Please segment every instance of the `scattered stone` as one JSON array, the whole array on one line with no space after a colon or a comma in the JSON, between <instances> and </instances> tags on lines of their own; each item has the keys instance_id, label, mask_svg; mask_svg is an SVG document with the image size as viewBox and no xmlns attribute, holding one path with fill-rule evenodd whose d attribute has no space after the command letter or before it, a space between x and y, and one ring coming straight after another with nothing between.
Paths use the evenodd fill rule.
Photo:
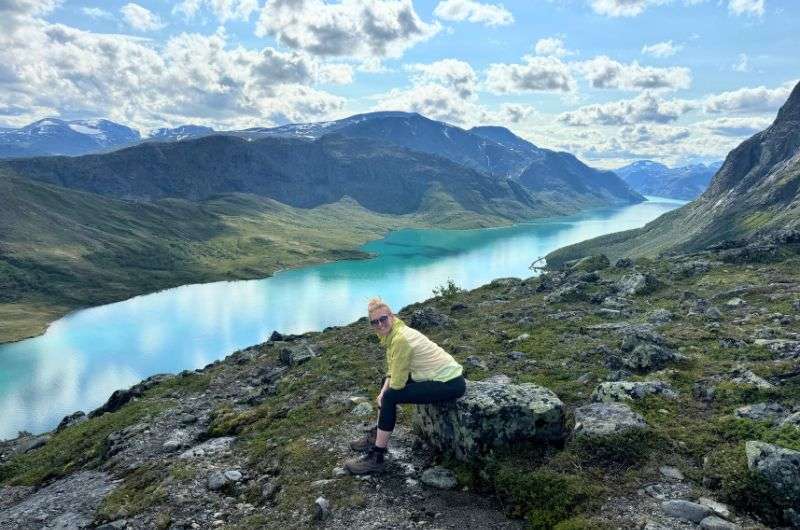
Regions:
<instances>
[{"instance_id":1,"label":"scattered stone","mask_svg":"<svg viewBox=\"0 0 800 530\"><path fill-rule=\"evenodd\" d=\"M413 424L418 433L436 450L451 453L460 460L469 461L482 455L489 449L528 439L536 439L545 441L562 439L563 435L564 405L550 389L531 384L501 384L482 381L468 381L465 395L457 401L415 407Z\"/></svg>"},{"instance_id":2,"label":"scattered stone","mask_svg":"<svg viewBox=\"0 0 800 530\"><path fill-rule=\"evenodd\" d=\"M544 297L544 301L548 303L571 302L584 301L587 297L588 282L579 281L575 283L562 286L558 288L551 293Z\"/></svg>"},{"instance_id":3,"label":"scattered stone","mask_svg":"<svg viewBox=\"0 0 800 530\"><path fill-rule=\"evenodd\" d=\"M710 263L705 260L697 260L688 262L682 264L673 271L675 275L687 278L707 272L710 268Z\"/></svg>"},{"instance_id":4,"label":"scattered stone","mask_svg":"<svg viewBox=\"0 0 800 530\"><path fill-rule=\"evenodd\" d=\"M672 480L681 481L685 478L682 472L678 468L670 466L661 466L659 469L660 473L665 477Z\"/></svg>"},{"instance_id":5,"label":"scattered stone","mask_svg":"<svg viewBox=\"0 0 800 530\"><path fill-rule=\"evenodd\" d=\"M740 530L740 526L714 515L712 515L702 519L700 522L701 529L706 530Z\"/></svg>"},{"instance_id":6,"label":"scattered stone","mask_svg":"<svg viewBox=\"0 0 800 530\"><path fill-rule=\"evenodd\" d=\"M656 324L666 323L673 319L673 314L669 311L665 309L660 308L653 311L648 314L647 317L648 322Z\"/></svg>"},{"instance_id":7,"label":"scattered stone","mask_svg":"<svg viewBox=\"0 0 800 530\"><path fill-rule=\"evenodd\" d=\"M56 429L56 433L60 432L70 426L76 425L85 421L88 419L87 415L82 411L77 411L72 414L64 417L59 424Z\"/></svg>"},{"instance_id":8,"label":"scattered stone","mask_svg":"<svg viewBox=\"0 0 800 530\"><path fill-rule=\"evenodd\" d=\"M414 329L424 330L430 328L451 325L451 318L430 306L424 306L426 307L414 310L410 316L406 320L407 324Z\"/></svg>"},{"instance_id":9,"label":"scattered stone","mask_svg":"<svg viewBox=\"0 0 800 530\"><path fill-rule=\"evenodd\" d=\"M722 314L720 310L715 306L711 306L705 310L704 314L706 318L716 321L722 319Z\"/></svg>"},{"instance_id":10,"label":"scattered stone","mask_svg":"<svg viewBox=\"0 0 800 530\"><path fill-rule=\"evenodd\" d=\"M622 296L626 296L646 294L653 292L660 286L660 282L653 276L649 274L644 274L636 272L624 276L614 285Z\"/></svg>"},{"instance_id":11,"label":"scattered stone","mask_svg":"<svg viewBox=\"0 0 800 530\"><path fill-rule=\"evenodd\" d=\"M288 366L295 366L308 361L313 358L317 357L319 354L318 350L310 345L301 342L300 344L289 347L285 347L280 350L279 357L282 363Z\"/></svg>"},{"instance_id":12,"label":"scattered stone","mask_svg":"<svg viewBox=\"0 0 800 530\"><path fill-rule=\"evenodd\" d=\"M262 498L268 501L272 501L280 489L280 487L278 483L272 480L269 480L262 486L261 491Z\"/></svg>"},{"instance_id":13,"label":"scattered stone","mask_svg":"<svg viewBox=\"0 0 800 530\"><path fill-rule=\"evenodd\" d=\"M488 369L486 365L480 357L473 355L469 355L465 360L465 364L469 367L484 370Z\"/></svg>"},{"instance_id":14,"label":"scattered stone","mask_svg":"<svg viewBox=\"0 0 800 530\"><path fill-rule=\"evenodd\" d=\"M223 472L219 471L215 471L208 475L207 481L207 485L209 490L214 491L220 491L230 482Z\"/></svg>"},{"instance_id":15,"label":"scattered stone","mask_svg":"<svg viewBox=\"0 0 800 530\"><path fill-rule=\"evenodd\" d=\"M575 425L573 433L577 436L595 437L611 435L633 429L646 429L647 425L643 418L638 414L632 411L627 405L620 403L594 403L576 408L575 410Z\"/></svg>"},{"instance_id":16,"label":"scattered stone","mask_svg":"<svg viewBox=\"0 0 800 530\"><path fill-rule=\"evenodd\" d=\"M779 403L773 402L768 403L761 403L743 406L736 409L734 413L735 417L759 421L769 422L773 424L778 424L787 416L787 411Z\"/></svg>"},{"instance_id":17,"label":"scattered stone","mask_svg":"<svg viewBox=\"0 0 800 530\"><path fill-rule=\"evenodd\" d=\"M749 469L758 473L771 485L782 498L783 503L792 506L800 505L800 452L758 441L749 441L744 445Z\"/></svg>"},{"instance_id":18,"label":"scattered stone","mask_svg":"<svg viewBox=\"0 0 800 530\"><path fill-rule=\"evenodd\" d=\"M314 519L318 521L325 520L330 514L330 502L326 498L322 497L318 497L315 501L315 510Z\"/></svg>"},{"instance_id":19,"label":"scattered stone","mask_svg":"<svg viewBox=\"0 0 800 530\"><path fill-rule=\"evenodd\" d=\"M243 476L241 472L237 470L226 470L224 473L225 478L232 482L239 482L242 480Z\"/></svg>"},{"instance_id":20,"label":"scattered stone","mask_svg":"<svg viewBox=\"0 0 800 530\"><path fill-rule=\"evenodd\" d=\"M526 340L530 338L530 334L526 333L523 333L513 339L508 340L507 342L511 344L521 342Z\"/></svg>"},{"instance_id":21,"label":"scattered stone","mask_svg":"<svg viewBox=\"0 0 800 530\"><path fill-rule=\"evenodd\" d=\"M638 400L650 395L656 395L672 399L677 398L677 393L666 383L662 381L646 381L642 382L622 381L615 382L606 382L602 383L597 387L592 395L592 400L596 402L617 402L629 400Z\"/></svg>"},{"instance_id":22,"label":"scattered stone","mask_svg":"<svg viewBox=\"0 0 800 530\"><path fill-rule=\"evenodd\" d=\"M189 459L222 452L230 449L231 444L235 441L235 437L222 437L218 438L213 438L193 447L182 453L179 457L181 459Z\"/></svg>"},{"instance_id":23,"label":"scattered stone","mask_svg":"<svg viewBox=\"0 0 800 530\"><path fill-rule=\"evenodd\" d=\"M128 521L125 519L118 519L120 520L113 521L96 527L96 530L120 530L125 529L128 525Z\"/></svg>"},{"instance_id":24,"label":"scattered stone","mask_svg":"<svg viewBox=\"0 0 800 530\"><path fill-rule=\"evenodd\" d=\"M615 268L629 268L633 266L633 261L629 258L620 258L614 263Z\"/></svg>"},{"instance_id":25,"label":"scattered stone","mask_svg":"<svg viewBox=\"0 0 800 530\"><path fill-rule=\"evenodd\" d=\"M754 344L758 346L763 346L773 353L779 354L784 357L800 357L800 341L796 340L780 339L756 339Z\"/></svg>"},{"instance_id":26,"label":"scattered stone","mask_svg":"<svg viewBox=\"0 0 800 530\"><path fill-rule=\"evenodd\" d=\"M731 338L723 338L719 340L719 344L721 348L730 349L740 349L746 347L747 344L743 341L739 339Z\"/></svg>"},{"instance_id":27,"label":"scattered stone","mask_svg":"<svg viewBox=\"0 0 800 530\"><path fill-rule=\"evenodd\" d=\"M588 372L583 374L575 381L578 383L584 385L588 384L593 378L593 374Z\"/></svg>"},{"instance_id":28,"label":"scattered stone","mask_svg":"<svg viewBox=\"0 0 800 530\"><path fill-rule=\"evenodd\" d=\"M335 467L332 472L333 476L338 478L339 477L347 476L348 472L342 467Z\"/></svg>"},{"instance_id":29,"label":"scattered stone","mask_svg":"<svg viewBox=\"0 0 800 530\"><path fill-rule=\"evenodd\" d=\"M371 416L374 410L372 404L366 401L365 401L358 404L352 409L351 414L358 416Z\"/></svg>"},{"instance_id":30,"label":"scattered stone","mask_svg":"<svg viewBox=\"0 0 800 530\"><path fill-rule=\"evenodd\" d=\"M608 296L603 299L600 304L608 308L620 310L624 309L630 306L631 302L627 299L622 297L612 296Z\"/></svg>"},{"instance_id":31,"label":"scattered stone","mask_svg":"<svg viewBox=\"0 0 800 530\"><path fill-rule=\"evenodd\" d=\"M607 381L621 381L627 379L633 375L630 371L622 369L623 370L613 370L609 372L606 378Z\"/></svg>"},{"instance_id":32,"label":"scattered stone","mask_svg":"<svg viewBox=\"0 0 800 530\"><path fill-rule=\"evenodd\" d=\"M720 517L727 519L731 516L730 510L726 504L719 502L707 497L701 497L698 499L698 503L708 507L712 512Z\"/></svg>"},{"instance_id":33,"label":"scattered stone","mask_svg":"<svg viewBox=\"0 0 800 530\"><path fill-rule=\"evenodd\" d=\"M707 507L700 504L684 500L670 500L662 503L662 509L666 515L677 518L698 523L711 514L711 510Z\"/></svg>"},{"instance_id":34,"label":"scattered stone","mask_svg":"<svg viewBox=\"0 0 800 530\"><path fill-rule=\"evenodd\" d=\"M738 384L747 385L751 385L761 389L770 389L774 388L774 385L749 370L735 370L731 381Z\"/></svg>"},{"instance_id":35,"label":"scattered stone","mask_svg":"<svg viewBox=\"0 0 800 530\"><path fill-rule=\"evenodd\" d=\"M780 426L785 426L790 425L795 427L800 428L800 410L788 416L780 422Z\"/></svg>"},{"instance_id":36,"label":"scattered stone","mask_svg":"<svg viewBox=\"0 0 800 530\"><path fill-rule=\"evenodd\" d=\"M620 358L621 364L625 367L632 370L640 372L644 372L661 369L668 363L679 359L680 357L675 352L657 344L647 343L643 343L638 345L629 353Z\"/></svg>"},{"instance_id":37,"label":"scattered stone","mask_svg":"<svg viewBox=\"0 0 800 530\"><path fill-rule=\"evenodd\" d=\"M457 485L457 480L454 473L448 469L438 466L424 470L421 476L421 480L423 484L439 489L446 490L454 489Z\"/></svg>"},{"instance_id":38,"label":"scattered stone","mask_svg":"<svg viewBox=\"0 0 800 530\"><path fill-rule=\"evenodd\" d=\"M738 297L734 297L725 302L725 305L730 308L738 308L747 305L746 301Z\"/></svg>"},{"instance_id":39,"label":"scattered stone","mask_svg":"<svg viewBox=\"0 0 800 530\"><path fill-rule=\"evenodd\" d=\"M523 359L526 355L524 352L518 351L514 350L516 351L512 351L507 354L510 359L516 361Z\"/></svg>"}]
</instances>

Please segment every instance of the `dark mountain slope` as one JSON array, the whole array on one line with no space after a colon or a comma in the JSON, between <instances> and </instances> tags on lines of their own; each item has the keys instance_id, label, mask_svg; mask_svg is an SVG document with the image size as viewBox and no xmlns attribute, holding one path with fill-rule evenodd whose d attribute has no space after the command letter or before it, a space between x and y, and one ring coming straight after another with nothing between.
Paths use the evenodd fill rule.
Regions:
<instances>
[{"instance_id":1,"label":"dark mountain slope","mask_svg":"<svg viewBox=\"0 0 800 530\"><path fill-rule=\"evenodd\" d=\"M623 255L655 255L662 252L679 252L696 250L721 241L754 237L779 229L797 227L800 223L800 84L797 84L770 127L747 140L731 151L707 190L696 200L651 222L643 228L623 233L606 236L561 249L548 256L548 263L557 264L575 257L604 251L612 256Z\"/></svg>"},{"instance_id":2,"label":"dark mountain slope","mask_svg":"<svg viewBox=\"0 0 800 530\"><path fill-rule=\"evenodd\" d=\"M1 164L20 175L58 185L116 197L154 200L167 197L200 200L222 193L241 192L265 196L293 206L308 208L334 202L348 195L368 209L381 213L404 214L419 210L423 198L433 185L456 200L461 207L473 211L502 213L502 202L509 203L524 216L540 215L555 212L544 208L525 191L504 179L493 179L443 158L365 139L330 135L315 140L275 137L251 141L231 136L216 135L177 143L150 143L103 155L91 155L75 158L41 158L9 161Z\"/></svg>"}]
</instances>

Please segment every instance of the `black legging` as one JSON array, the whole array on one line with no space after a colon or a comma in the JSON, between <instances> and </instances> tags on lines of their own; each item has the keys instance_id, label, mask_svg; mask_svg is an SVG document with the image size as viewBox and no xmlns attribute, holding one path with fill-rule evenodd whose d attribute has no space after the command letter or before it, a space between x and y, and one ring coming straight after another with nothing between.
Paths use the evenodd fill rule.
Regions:
<instances>
[{"instance_id":1,"label":"black legging","mask_svg":"<svg viewBox=\"0 0 800 530\"><path fill-rule=\"evenodd\" d=\"M378 428L384 431L393 431L396 423L396 408L398 404L426 404L445 401L454 400L464 395L466 387L464 376L459 376L445 382L433 381L426 381L416 382L410 378L404 387L399 390L389 388L384 393L379 414Z\"/></svg>"}]
</instances>

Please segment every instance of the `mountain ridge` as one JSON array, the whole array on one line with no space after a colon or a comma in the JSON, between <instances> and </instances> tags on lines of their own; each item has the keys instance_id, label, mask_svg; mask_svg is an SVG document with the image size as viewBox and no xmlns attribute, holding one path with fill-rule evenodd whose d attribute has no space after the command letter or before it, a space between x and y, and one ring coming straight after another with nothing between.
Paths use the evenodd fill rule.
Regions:
<instances>
[{"instance_id":1,"label":"mountain ridge","mask_svg":"<svg viewBox=\"0 0 800 530\"><path fill-rule=\"evenodd\" d=\"M649 160L641 160L613 170L619 176L635 190L642 194L686 200L692 200L701 194L708 186L713 176L722 165L722 161L705 164L695 164L671 168L663 164Z\"/></svg>"}]
</instances>

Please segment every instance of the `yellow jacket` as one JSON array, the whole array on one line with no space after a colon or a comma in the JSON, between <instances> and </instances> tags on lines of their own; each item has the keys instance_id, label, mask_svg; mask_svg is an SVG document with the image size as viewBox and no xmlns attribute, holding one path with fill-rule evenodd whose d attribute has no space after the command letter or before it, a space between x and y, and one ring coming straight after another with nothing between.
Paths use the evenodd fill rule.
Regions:
<instances>
[{"instance_id":1,"label":"yellow jacket","mask_svg":"<svg viewBox=\"0 0 800 530\"><path fill-rule=\"evenodd\" d=\"M395 317L392 327L388 335L381 337L380 341L387 349L387 375L390 379L390 388L400 390L405 386L409 376L415 381L439 381L444 382L462 375L463 368L454 358L439 346L417 330L409 327L399 318Z\"/></svg>"}]
</instances>

